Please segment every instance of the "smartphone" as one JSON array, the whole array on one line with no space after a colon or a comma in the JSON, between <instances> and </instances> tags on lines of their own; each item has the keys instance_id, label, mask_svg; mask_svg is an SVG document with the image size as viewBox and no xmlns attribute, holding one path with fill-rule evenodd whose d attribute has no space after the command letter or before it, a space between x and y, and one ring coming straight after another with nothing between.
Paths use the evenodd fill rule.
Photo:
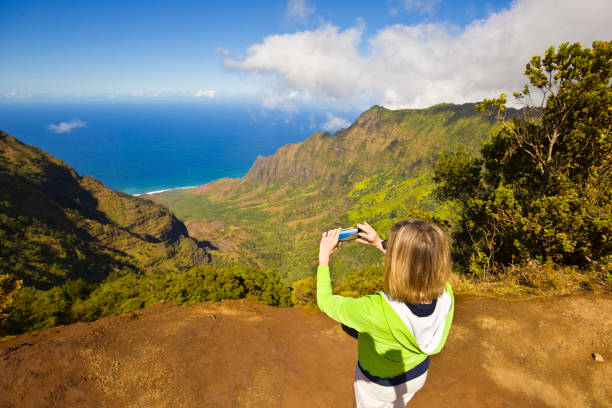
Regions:
<instances>
[{"instance_id":1,"label":"smartphone","mask_svg":"<svg viewBox=\"0 0 612 408\"><path fill-rule=\"evenodd\" d=\"M341 230L339 236L339 240L341 240L357 238L356 234L358 233L359 229L357 228L347 228Z\"/></svg>"}]
</instances>

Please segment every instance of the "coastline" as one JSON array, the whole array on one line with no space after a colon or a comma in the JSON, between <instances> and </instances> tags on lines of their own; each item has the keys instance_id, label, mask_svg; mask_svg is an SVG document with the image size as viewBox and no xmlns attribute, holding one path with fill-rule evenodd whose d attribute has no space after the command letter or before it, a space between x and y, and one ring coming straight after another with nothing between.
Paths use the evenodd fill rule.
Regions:
<instances>
[{"instance_id":1,"label":"coastline","mask_svg":"<svg viewBox=\"0 0 612 408\"><path fill-rule=\"evenodd\" d=\"M187 186L170 188L159 190L152 191L138 194L132 194L132 196L139 197L139 196L152 195L161 193L169 191L176 190L191 189L201 187L201 185L195 185L193 186Z\"/></svg>"},{"instance_id":2,"label":"coastline","mask_svg":"<svg viewBox=\"0 0 612 408\"><path fill-rule=\"evenodd\" d=\"M187 186L177 187L158 190L143 193L131 194L129 195L136 197L146 196L153 195L175 190L182 190L193 189L195 194L199 194L207 191L212 188L214 184L222 180L227 179L235 179L231 177L221 177L223 178L213 180L203 184Z\"/></svg>"}]
</instances>

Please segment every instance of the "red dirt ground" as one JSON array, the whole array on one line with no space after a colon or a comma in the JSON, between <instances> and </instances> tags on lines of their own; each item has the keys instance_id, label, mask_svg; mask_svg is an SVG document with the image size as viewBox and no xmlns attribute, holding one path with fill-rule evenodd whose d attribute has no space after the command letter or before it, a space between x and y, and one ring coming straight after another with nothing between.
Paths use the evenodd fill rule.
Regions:
<instances>
[{"instance_id":1,"label":"red dirt ground","mask_svg":"<svg viewBox=\"0 0 612 408\"><path fill-rule=\"evenodd\" d=\"M161 303L135 313L45 330L37 334L27 334L0 342L0 407L349 407L354 406L352 382L357 355L356 340L345 333L339 325L322 314L310 314L300 309L281 309L243 300L182 307L168 303ZM408 407L612 407L612 365L612 295L588 294L510 302L484 298L458 296L454 323L445 350L433 357L427 382ZM595 351L607 361L595 362L591 356Z\"/></svg>"}]
</instances>

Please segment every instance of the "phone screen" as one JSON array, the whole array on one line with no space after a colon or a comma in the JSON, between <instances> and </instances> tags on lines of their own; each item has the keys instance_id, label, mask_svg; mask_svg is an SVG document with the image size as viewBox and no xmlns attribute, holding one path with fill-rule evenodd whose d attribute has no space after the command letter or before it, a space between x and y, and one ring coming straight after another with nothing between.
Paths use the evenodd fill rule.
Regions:
<instances>
[{"instance_id":1,"label":"phone screen","mask_svg":"<svg viewBox=\"0 0 612 408\"><path fill-rule=\"evenodd\" d=\"M340 232L339 236L339 240L343 240L349 238L356 238L356 235L358 231L358 228L348 228L346 229L342 229Z\"/></svg>"}]
</instances>

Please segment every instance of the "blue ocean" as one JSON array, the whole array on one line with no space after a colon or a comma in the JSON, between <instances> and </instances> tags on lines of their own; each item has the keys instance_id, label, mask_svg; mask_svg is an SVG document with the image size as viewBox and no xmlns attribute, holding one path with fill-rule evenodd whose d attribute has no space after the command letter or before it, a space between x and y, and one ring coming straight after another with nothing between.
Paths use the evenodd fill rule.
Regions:
<instances>
[{"instance_id":1,"label":"blue ocean","mask_svg":"<svg viewBox=\"0 0 612 408\"><path fill-rule=\"evenodd\" d=\"M258 155L271 155L284 144L302 141L321 128L330 110L313 108L292 112L265 109L255 103L232 103L188 101L93 100L87 101L0 102L0 129L26 143L34 145L69 164L81 174L93 176L112 188L131 194L137 194L168 189L200 185L222 177L241 177L246 173ZM357 117L358 112L343 112L341 116L351 122Z\"/></svg>"}]
</instances>

